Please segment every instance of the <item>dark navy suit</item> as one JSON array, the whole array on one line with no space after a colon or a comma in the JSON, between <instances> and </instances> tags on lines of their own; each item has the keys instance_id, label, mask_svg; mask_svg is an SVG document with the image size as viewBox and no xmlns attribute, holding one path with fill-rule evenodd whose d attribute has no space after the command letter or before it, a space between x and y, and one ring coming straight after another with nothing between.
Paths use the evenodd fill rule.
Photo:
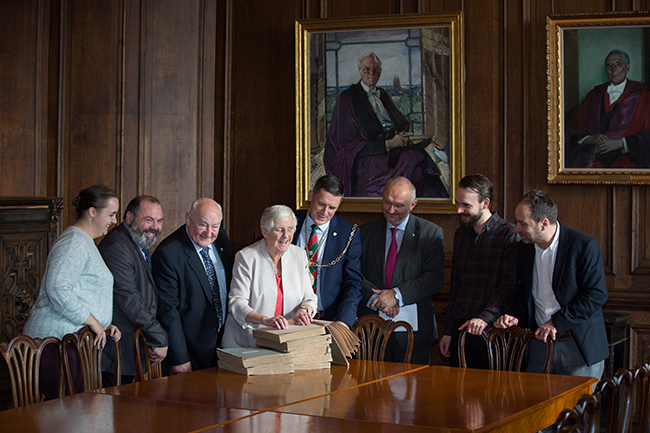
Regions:
<instances>
[{"instance_id":1,"label":"dark navy suit","mask_svg":"<svg viewBox=\"0 0 650 433\"><path fill-rule=\"evenodd\" d=\"M560 228L560 235L552 283L553 292L562 309L552 315L552 321L559 337L569 331L585 362L589 367L608 357L609 353L602 306L607 301L607 289L601 251L596 239L562 224ZM535 245L520 243L517 261L517 269L519 281L519 288L513 316L518 318L521 327L537 328L533 295L533 287L535 252Z\"/></svg>"},{"instance_id":2,"label":"dark navy suit","mask_svg":"<svg viewBox=\"0 0 650 433\"><path fill-rule=\"evenodd\" d=\"M361 243L361 229L357 228L346 254L335 264L330 267L319 268L320 292L319 304L323 307L325 315L323 319L342 321L351 327L356 319L358 305L361 298L361 289L363 278L360 271ZM353 224L335 215L330 221L326 236L325 249L322 256L321 264L329 264L345 250ZM298 222L296 231L294 235L293 244L297 244L298 239L304 232L302 228L307 215L307 210L296 211Z\"/></svg>"}]
</instances>

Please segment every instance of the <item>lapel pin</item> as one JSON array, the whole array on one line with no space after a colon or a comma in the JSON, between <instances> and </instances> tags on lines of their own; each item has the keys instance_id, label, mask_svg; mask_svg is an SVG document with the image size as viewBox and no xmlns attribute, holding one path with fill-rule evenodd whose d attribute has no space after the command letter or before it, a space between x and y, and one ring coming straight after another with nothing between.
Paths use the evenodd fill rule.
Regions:
<instances>
[{"instance_id":1,"label":"lapel pin","mask_svg":"<svg viewBox=\"0 0 650 433\"><path fill-rule=\"evenodd\" d=\"M337 232L333 232L332 234L333 236L337 236Z\"/></svg>"}]
</instances>

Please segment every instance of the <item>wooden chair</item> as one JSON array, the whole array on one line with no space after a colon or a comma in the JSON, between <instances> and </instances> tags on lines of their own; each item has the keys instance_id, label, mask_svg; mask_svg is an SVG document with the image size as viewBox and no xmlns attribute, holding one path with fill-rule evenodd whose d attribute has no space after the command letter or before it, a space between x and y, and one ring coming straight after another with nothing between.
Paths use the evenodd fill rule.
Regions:
<instances>
[{"instance_id":1,"label":"wooden chair","mask_svg":"<svg viewBox=\"0 0 650 433\"><path fill-rule=\"evenodd\" d=\"M527 328L523 329L517 326L513 326L506 329L495 328L490 326L483 331L482 336L485 341L488 351L489 369L493 370L510 371L521 371L522 363L529 345L535 338L534 331ZM461 368L467 368L464 346L465 348L466 333L463 329L459 335L458 350L459 364ZM543 371L545 373L549 373L553 355L553 342L549 339L547 342L547 351Z\"/></svg>"},{"instance_id":2,"label":"wooden chair","mask_svg":"<svg viewBox=\"0 0 650 433\"><path fill-rule=\"evenodd\" d=\"M639 397L637 420L636 425L637 427L636 432L641 433L650 433L650 364L646 363L636 371L636 381L638 385L638 399Z\"/></svg>"},{"instance_id":3,"label":"wooden chair","mask_svg":"<svg viewBox=\"0 0 650 433\"><path fill-rule=\"evenodd\" d=\"M377 315L367 315L358 319L353 326L352 330L357 336L361 342L359 350L356 355L357 359L383 361L385 356L389 339L392 334L397 328L402 327L406 328L407 336L408 340L406 354L404 361L406 363L410 363L412 355L414 343L414 335L412 327L409 323L402 321L395 322L391 321L387 321Z\"/></svg>"},{"instance_id":4,"label":"wooden chair","mask_svg":"<svg viewBox=\"0 0 650 433\"><path fill-rule=\"evenodd\" d=\"M62 340L62 347L66 386L69 395L74 395L75 393L69 358L68 345L71 345L78 355L83 384L83 388L84 392L102 388L102 378L101 369L102 349L93 346L95 334L87 325L77 332L65 335ZM121 374L120 351L119 342L115 342L115 368L114 373L116 387L121 384Z\"/></svg>"},{"instance_id":5,"label":"wooden chair","mask_svg":"<svg viewBox=\"0 0 650 433\"><path fill-rule=\"evenodd\" d=\"M584 394L573 409L564 409L560 414L555 425L554 433L595 433L599 432L600 419L601 395Z\"/></svg>"},{"instance_id":6,"label":"wooden chair","mask_svg":"<svg viewBox=\"0 0 650 433\"><path fill-rule=\"evenodd\" d=\"M594 395L600 396L602 406L606 408L605 421L606 419L605 429L606 433L614 433L627 432L631 426L632 420L632 404L634 387L638 374L639 369L630 371L631 370L620 369L612 379L604 379L598 382L594 391Z\"/></svg>"},{"instance_id":7,"label":"wooden chair","mask_svg":"<svg viewBox=\"0 0 650 433\"><path fill-rule=\"evenodd\" d=\"M43 401L44 397L41 392L39 382L41 356L45 347L51 344L56 345L59 356L59 388L58 397L63 397L63 364L61 360L61 341L55 337L49 337L42 339L33 339L27 335L19 334L14 337L7 343L0 343L0 351L8 367L12 390L12 401L14 409Z\"/></svg>"},{"instance_id":8,"label":"wooden chair","mask_svg":"<svg viewBox=\"0 0 650 433\"><path fill-rule=\"evenodd\" d=\"M146 337L142 329L136 329L133 335L133 352L135 360L135 368L136 372L135 383L149 379L154 379L162 377L161 364L153 365L151 363L148 348L146 345ZM142 360L144 358L147 369L147 373L144 372Z\"/></svg>"}]
</instances>

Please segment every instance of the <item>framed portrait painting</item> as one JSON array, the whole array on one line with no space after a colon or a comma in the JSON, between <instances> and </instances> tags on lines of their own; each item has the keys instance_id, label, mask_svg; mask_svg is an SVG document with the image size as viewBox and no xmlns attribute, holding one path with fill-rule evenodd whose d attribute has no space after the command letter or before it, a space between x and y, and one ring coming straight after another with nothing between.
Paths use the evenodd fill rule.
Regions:
<instances>
[{"instance_id":1,"label":"framed portrait painting","mask_svg":"<svg viewBox=\"0 0 650 433\"><path fill-rule=\"evenodd\" d=\"M296 22L297 168L297 208L308 208L308 194L317 179L326 174L337 176L344 185L345 195L339 211L377 212L381 209L381 195L385 184L391 177L402 176L409 178L417 188L418 212L435 213L454 213L454 187L463 175L464 165L463 46L462 12L439 15L422 14L303 20Z\"/></svg>"},{"instance_id":2,"label":"framed portrait painting","mask_svg":"<svg viewBox=\"0 0 650 433\"><path fill-rule=\"evenodd\" d=\"M650 76L650 16L646 13L609 13L584 15L552 16L547 18L548 46L547 67L548 85L548 179L550 183L616 184L642 184L650 182L650 87L647 83Z\"/></svg>"}]
</instances>

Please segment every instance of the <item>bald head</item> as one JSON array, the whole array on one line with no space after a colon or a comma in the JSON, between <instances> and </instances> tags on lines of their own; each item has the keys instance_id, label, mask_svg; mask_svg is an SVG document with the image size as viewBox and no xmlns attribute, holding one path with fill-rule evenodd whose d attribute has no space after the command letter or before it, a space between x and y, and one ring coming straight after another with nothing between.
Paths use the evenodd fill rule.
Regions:
<instances>
[{"instance_id":1,"label":"bald head","mask_svg":"<svg viewBox=\"0 0 650 433\"><path fill-rule=\"evenodd\" d=\"M186 226L191 239L196 244L203 248L209 245L215 241L218 235L220 229L222 218L222 213L221 206L215 201L209 198L202 198L194 202L190 210L186 215Z\"/></svg>"},{"instance_id":2,"label":"bald head","mask_svg":"<svg viewBox=\"0 0 650 433\"><path fill-rule=\"evenodd\" d=\"M387 221L396 227L405 220L412 209L417 205L416 192L415 187L410 180L404 177L397 177L388 181L383 191L382 200L382 207L383 213Z\"/></svg>"}]
</instances>

